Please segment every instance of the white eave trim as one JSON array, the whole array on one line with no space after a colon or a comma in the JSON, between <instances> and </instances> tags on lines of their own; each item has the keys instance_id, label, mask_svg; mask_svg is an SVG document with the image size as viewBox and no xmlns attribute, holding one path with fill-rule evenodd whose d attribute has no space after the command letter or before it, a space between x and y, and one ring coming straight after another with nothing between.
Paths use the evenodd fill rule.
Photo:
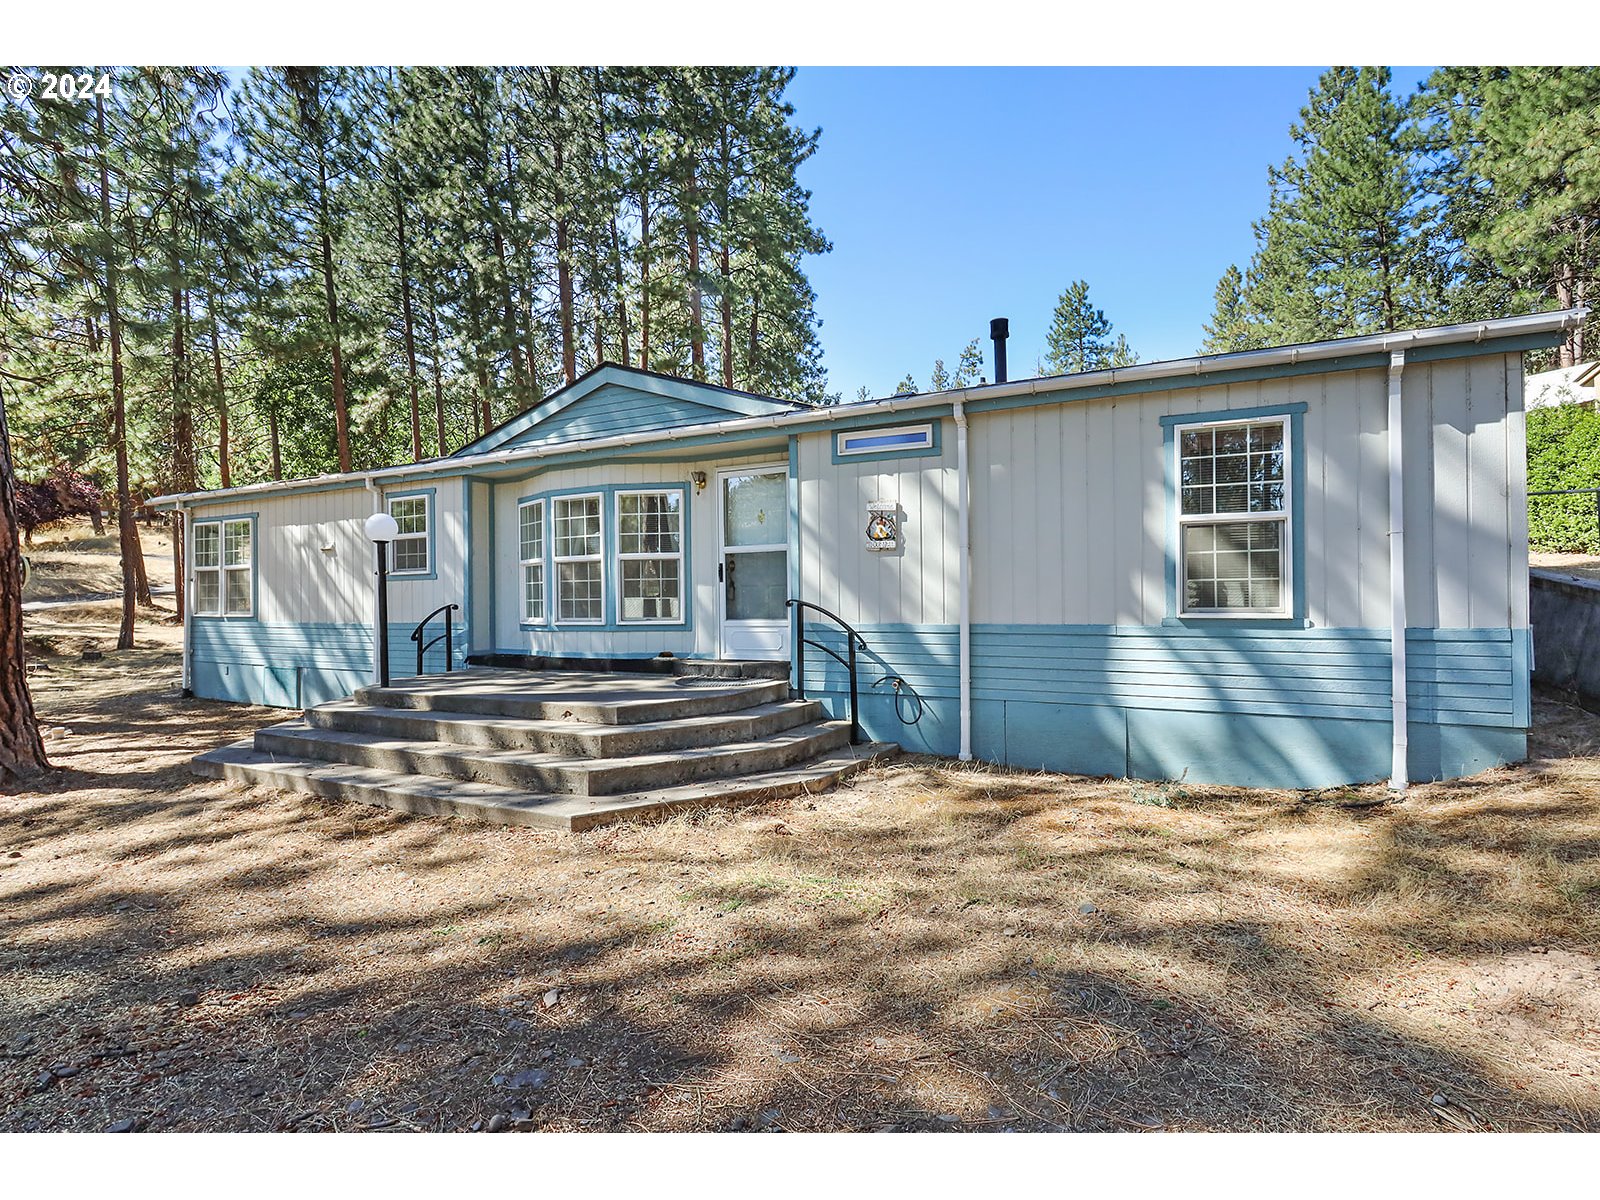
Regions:
<instances>
[{"instance_id":1,"label":"white eave trim","mask_svg":"<svg viewBox=\"0 0 1600 1200\"><path fill-rule=\"evenodd\" d=\"M436 475L462 475L483 467L649 444L669 445L681 439L772 430L950 405L959 397L965 404L1014 397L1054 394L1140 381L1199 376L1218 372L1297 364L1358 355L1566 330L1582 323L1589 316L1587 307L1553 312L1292 346L1177 359L1092 372L888 398L880 400L682 426L669 429L531 446L347 474L333 474L219 490L158 496L147 502L153 506L171 506L178 502L215 503L236 497L341 484L357 487Z\"/></svg>"}]
</instances>

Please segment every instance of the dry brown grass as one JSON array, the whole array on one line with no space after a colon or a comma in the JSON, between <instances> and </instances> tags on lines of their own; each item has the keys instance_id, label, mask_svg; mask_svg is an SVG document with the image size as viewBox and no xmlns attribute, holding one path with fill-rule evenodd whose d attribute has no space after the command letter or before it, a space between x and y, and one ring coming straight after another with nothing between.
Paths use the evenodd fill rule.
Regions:
<instances>
[{"instance_id":1,"label":"dry brown grass","mask_svg":"<svg viewBox=\"0 0 1600 1200\"><path fill-rule=\"evenodd\" d=\"M37 681L61 771L0 804L0 1044L31 1033L0 1066L0 1128L99 1128L125 1117L162 1129L461 1128L501 1117L539 1128L1563 1129L1600 1126L1600 720L1540 699L1534 762L1384 802L1375 788L1309 795L1087 780L904 759L825 796L569 836L471 826L196 780L183 769L189 755L264 723L263 711L181 699L166 683L176 660L146 650L98 664L62 663ZM56 1063L81 1073L40 1084Z\"/></svg>"},{"instance_id":2,"label":"dry brown grass","mask_svg":"<svg viewBox=\"0 0 1600 1200\"><path fill-rule=\"evenodd\" d=\"M277 718L266 711L180 698L175 630L141 624L139 650L91 664L59 657L32 678L59 771L0 799L0 1129L97 1129L128 1118L149 1129L473 1128L496 1118L524 1128L1600 1129L1600 717L1538 698L1531 764L1387 798L1375 787L1308 795L1079 779L905 759L824 796L569 836L450 823L195 779L188 757ZM116 605L77 613L83 636L109 647ZM57 613L28 615L30 635Z\"/></svg>"}]
</instances>

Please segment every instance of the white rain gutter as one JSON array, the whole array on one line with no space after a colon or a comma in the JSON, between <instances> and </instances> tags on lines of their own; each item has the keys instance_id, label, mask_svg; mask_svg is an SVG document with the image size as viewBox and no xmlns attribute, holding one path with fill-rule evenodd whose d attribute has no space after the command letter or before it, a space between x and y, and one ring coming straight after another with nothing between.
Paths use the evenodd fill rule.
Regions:
<instances>
[{"instance_id":1,"label":"white rain gutter","mask_svg":"<svg viewBox=\"0 0 1600 1200\"><path fill-rule=\"evenodd\" d=\"M971 735L971 579L970 502L967 414L962 396L957 396L952 407L957 437L958 572L959 712L959 759L966 762L972 760Z\"/></svg>"},{"instance_id":2,"label":"white rain gutter","mask_svg":"<svg viewBox=\"0 0 1600 1200\"><path fill-rule=\"evenodd\" d=\"M682 439L765 431L909 411L961 401L973 403L1024 396L1062 395L1066 399L1074 391L1123 383L1202 376L1214 372L1306 363L1370 353L1387 353L1402 347L1416 348L1570 329L1588 317L1587 308L1574 309L1399 333L1379 334L1312 344L1188 358L1065 376L1028 380L778 414L680 426L672 429L541 445L362 472L251 485L222 491L205 491L159 496L148 502L155 507L181 502L216 503L225 497L256 495L323 485L374 486L374 480L398 480L438 474L456 475L483 468L572 454L655 444L668 445Z\"/></svg>"},{"instance_id":3,"label":"white rain gutter","mask_svg":"<svg viewBox=\"0 0 1600 1200\"><path fill-rule=\"evenodd\" d=\"M1389 526L1390 581L1391 599L1392 715L1393 737L1390 789L1404 792L1408 782L1408 712L1406 642L1407 618L1404 533L1403 435L1402 382L1406 358L1404 348L1391 352L1388 379Z\"/></svg>"}]
</instances>

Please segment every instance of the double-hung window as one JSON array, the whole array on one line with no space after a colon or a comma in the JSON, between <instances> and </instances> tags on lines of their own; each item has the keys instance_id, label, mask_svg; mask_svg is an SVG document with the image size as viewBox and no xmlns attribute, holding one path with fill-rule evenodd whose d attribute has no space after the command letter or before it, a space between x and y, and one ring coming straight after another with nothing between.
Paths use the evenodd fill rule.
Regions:
<instances>
[{"instance_id":1,"label":"double-hung window","mask_svg":"<svg viewBox=\"0 0 1600 1200\"><path fill-rule=\"evenodd\" d=\"M199 616L253 616L254 583L253 546L253 523L247 519L195 522L192 527L192 545L194 590L194 613Z\"/></svg>"},{"instance_id":2,"label":"double-hung window","mask_svg":"<svg viewBox=\"0 0 1600 1200\"><path fill-rule=\"evenodd\" d=\"M552 547L557 589L555 617L558 622L581 624L604 623L604 581L602 495L558 496L552 500Z\"/></svg>"},{"instance_id":3,"label":"double-hung window","mask_svg":"<svg viewBox=\"0 0 1600 1200\"><path fill-rule=\"evenodd\" d=\"M619 620L624 623L681 622L683 618L683 492L678 490L619 492L616 496L617 541L620 581Z\"/></svg>"},{"instance_id":4,"label":"double-hung window","mask_svg":"<svg viewBox=\"0 0 1600 1200\"><path fill-rule=\"evenodd\" d=\"M429 497L425 494L392 497L388 501L388 513L398 524L398 533L391 545L391 572L398 574L426 574L431 571L431 539Z\"/></svg>"},{"instance_id":5,"label":"double-hung window","mask_svg":"<svg viewBox=\"0 0 1600 1200\"><path fill-rule=\"evenodd\" d=\"M521 570L523 602L522 608L523 620L527 622L543 622L546 616L544 516L544 500L536 500L520 504L519 509L520 539L519 561Z\"/></svg>"},{"instance_id":6,"label":"double-hung window","mask_svg":"<svg viewBox=\"0 0 1600 1200\"><path fill-rule=\"evenodd\" d=\"M1175 442L1179 488L1179 595L1181 616L1239 615L1286 616L1291 610L1290 550L1289 421L1287 417L1177 426Z\"/></svg>"}]
</instances>

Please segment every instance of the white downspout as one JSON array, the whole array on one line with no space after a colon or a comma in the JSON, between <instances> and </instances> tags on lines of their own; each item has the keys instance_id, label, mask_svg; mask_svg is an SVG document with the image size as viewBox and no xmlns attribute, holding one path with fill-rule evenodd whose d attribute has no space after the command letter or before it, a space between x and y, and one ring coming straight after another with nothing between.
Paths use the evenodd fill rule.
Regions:
<instances>
[{"instance_id":1,"label":"white downspout","mask_svg":"<svg viewBox=\"0 0 1600 1200\"><path fill-rule=\"evenodd\" d=\"M1388 382L1388 420L1391 605L1392 706L1393 739L1390 789L1404 792L1408 782L1408 771L1406 630L1407 626L1404 541L1403 441L1402 434L1402 380L1406 356L1404 349L1391 352Z\"/></svg>"},{"instance_id":2,"label":"white downspout","mask_svg":"<svg viewBox=\"0 0 1600 1200\"><path fill-rule=\"evenodd\" d=\"M959 758L963 761L972 761L971 730L971 566L968 444L968 425L963 399L958 395L953 402L953 413L957 436L957 462L959 635Z\"/></svg>"},{"instance_id":3,"label":"white downspout","mask_svg":"<svg viewBox=\"0 0 1600 1200\"><path fill-rule=\"evenodd\" d=\"M174 581L175 593L181 602L183 611L181 640L182 644L181 694L187 697L192 694L192 667L191 621L193 602L193 596L190 582L193 577L193 571L190 559L192 543L191 526L193 513L181 502L174 508L179 517L179 535L183 541L180 559L183 565L183 576Z\"/></svg>"},{"instance_id":4,"label":"white downspout","mask_svg":"<svg viewBox=\"0 0 1600 1200\"><path fill-rule=\"evenodd\" d=\"M382 651L382 632L380 628L380 604L375 574L374 588L372 596L373 608L372 612L373 644L372 658L373 666L373 686L382 686L382 664L380 660ZM368 475L364 481L366 488L373 494L373 514L383 511L382 493L372 476ZM368 567L372 569L372 543L367 541Z\"/></svg>"}]
</instances>

